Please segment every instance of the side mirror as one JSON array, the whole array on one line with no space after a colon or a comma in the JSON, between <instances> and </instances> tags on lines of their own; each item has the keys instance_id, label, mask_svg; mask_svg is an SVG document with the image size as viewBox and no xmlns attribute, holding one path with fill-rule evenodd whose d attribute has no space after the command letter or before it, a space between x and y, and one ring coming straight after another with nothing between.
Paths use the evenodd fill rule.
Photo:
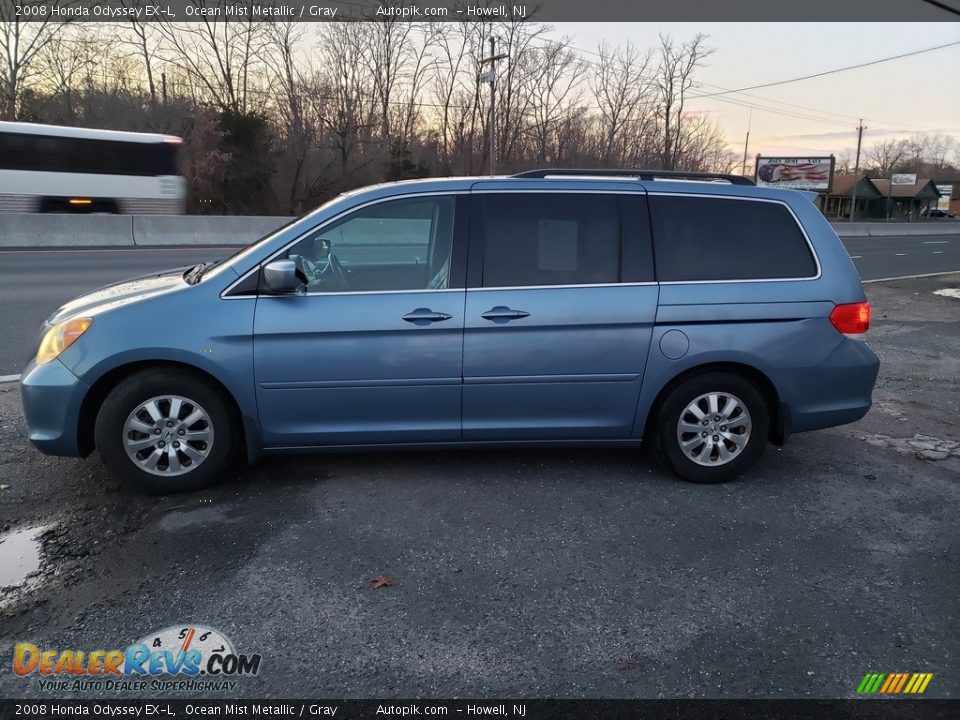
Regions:
<instances>
[{"instance_id":1,"label":"side mirror","mask_svg":"<svg viewBox=\"0 0 960 720\"><path fill-rule=\"evenodd\" d=\"M302 283L298 276L296 264L292 259L273 260L263 267L263 277L267 290L272 293L281 294L288 294L296 292Z\"/></svg>"}]
</instances>

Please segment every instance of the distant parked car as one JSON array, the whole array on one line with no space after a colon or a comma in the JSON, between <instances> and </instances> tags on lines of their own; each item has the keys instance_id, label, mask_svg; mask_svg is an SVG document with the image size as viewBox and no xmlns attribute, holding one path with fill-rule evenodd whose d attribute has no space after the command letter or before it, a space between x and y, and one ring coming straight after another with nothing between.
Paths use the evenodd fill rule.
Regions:
<instances>
[{"instance_id":1,"label":"distant parked car","mask_svg":"<svg viewBox=\"0 0 960 720\"><path fill-rule=\"evenodd\" d=\"M863 340L871 317L857 271L835 232L809 199L797 191L756 187L743 177L642 171L544 170L497 178L458 178L382 184L347 193L219 263L170 270L102 289L65 304L44 323L36 356L22 374L21 387L30 440L46 454L85 455L95 448L116 476L141 491L161 493L197 489L217 478L237 452L253 460L265 453L414 448L514 446L636 446L650 440L676 475L702 484L732 480L756 463L768 441L783 445L790 434L857 421L868 411L880 361Z\"/></svg>"},{"instance_id":2,"label":"distant parked car","mask_svg":"<svg viewBox=\"0 0 960 720\"><path fill-rule=\"evenodd\" d=\"M948 210L937 208L931 208L928 213L928 217L935 218L954 218L956 217L955 213L951 212Z\"/></svg>"}]
</instances>

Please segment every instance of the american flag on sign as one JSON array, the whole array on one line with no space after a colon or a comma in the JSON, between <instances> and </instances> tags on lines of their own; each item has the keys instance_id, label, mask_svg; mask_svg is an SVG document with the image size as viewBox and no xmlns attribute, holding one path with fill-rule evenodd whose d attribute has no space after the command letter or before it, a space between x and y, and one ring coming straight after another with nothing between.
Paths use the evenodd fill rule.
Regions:
<instances>
[{"instance_id":1,"label":"american flag on sign","mask_svg":"<svg viewBox=\"0 0 960 720\"><path fill-rule=\"evenodd\" d=\"M767 183L804 181L809 182L825 182L829 179L830 167L828 163L814 163L782 164L768 163L759 167L758 174L761 180Z\"/></svg>"}]
</instances>

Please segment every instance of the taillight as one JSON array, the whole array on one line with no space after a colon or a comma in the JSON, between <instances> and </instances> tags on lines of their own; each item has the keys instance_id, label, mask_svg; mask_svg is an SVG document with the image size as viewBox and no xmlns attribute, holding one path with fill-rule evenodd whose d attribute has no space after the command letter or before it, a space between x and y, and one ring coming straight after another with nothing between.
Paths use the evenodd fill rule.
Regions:
<instances>
[{"instance_id":1,"label":"taillight","mask_svg":"<svg viewBox=\"0 0 960 720\"><path fill-rule=\"evenodd\" d=\"M830 321L837 331L848 336L862 336L869 330L871 310L868 302L853 303L836 305L829 317Z\"/></svg>"}]
</instances>

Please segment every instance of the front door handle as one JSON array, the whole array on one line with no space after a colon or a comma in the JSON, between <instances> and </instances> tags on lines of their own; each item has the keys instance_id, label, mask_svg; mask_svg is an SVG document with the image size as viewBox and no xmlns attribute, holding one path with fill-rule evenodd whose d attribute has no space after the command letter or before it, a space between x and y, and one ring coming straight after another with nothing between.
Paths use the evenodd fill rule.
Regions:
<instances>
[{"instance_id":1,"label":"front door handle","mask_svg":"<svg viewBox=\"0 0 960 720\"><path fill-rule=\"evenodd\" d=\"M430 323L443 321L451 319L452 315L433 311L428 308L418 308L413 311L402 316L403 320L419 325L425 325Z\"/></svg>"},{"instance_id":2,"label":"front door handle","mask_svg":"<svg viewBox=\"0 0 960 720\"><path fill-rule=\"evenodd\" d=\"M496 322L523 318L527 317L531 314L520 310L514 310L505 306L496 306L481 315L482 318Z\"/></svg>"}]
</instances>

